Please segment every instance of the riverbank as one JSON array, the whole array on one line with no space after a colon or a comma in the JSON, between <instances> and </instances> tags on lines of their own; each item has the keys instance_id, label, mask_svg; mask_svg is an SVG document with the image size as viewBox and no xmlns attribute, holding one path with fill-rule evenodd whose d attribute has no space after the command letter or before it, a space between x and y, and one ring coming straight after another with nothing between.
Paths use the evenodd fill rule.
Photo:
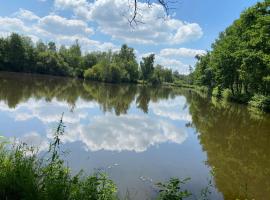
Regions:
<instances>
[{"instance_id":1,"label":"riverbank","mask_svg":"<svg viewBox=\"0 0 270 200\"><path fill-rule=\"evenodd\" d=\"M267 112L265 113L270 113L270 96L267 96L259 94L255 94L255 95L239 93L240 94L232 94L231 90L227 89L221 90L217 88L212 89L212 90L204 86L200 86L187 84L179 83L165 83L162 85L168 86L186 88L190 89L196 92L203 93L205 94L203 95L207 95L210 97L214 97L218 99L219 100L224 100L229 101L234 103L243 104L249 106L249 107L258 111Z\"/></svg>"}]
</instances>

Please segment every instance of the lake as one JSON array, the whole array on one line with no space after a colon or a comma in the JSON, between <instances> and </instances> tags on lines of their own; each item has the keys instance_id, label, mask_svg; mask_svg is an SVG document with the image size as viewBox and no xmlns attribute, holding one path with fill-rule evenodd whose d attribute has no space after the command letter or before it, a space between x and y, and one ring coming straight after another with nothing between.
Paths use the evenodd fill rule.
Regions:
<instances>
[{"instance_id":1,"label":"lake","mask_svg":"<svg viewBox=\"0 0 270 200\"><path fill-rule=\"evenodd\" d=\"M156 194L155 182L167 180L171 177L192 178L184 187L198 197L201 189L206 187L213 171L213 179L216 187L212 189L211 199L270 199L270 115L257 112L250 111L247 106L229 103L209 98L205 95L188 89L159 87L151 87L122 84L118 85L88 82L73 79L34 75L27 75L11 73L0 73L0 135L19 140L38 147L41 152L47 149L53 133L63 113L64 113L65 134L62 138L62 145L66 152L65 157L67 163L75 173L82 169L88 173L100 170L106 171L119 187L119 197L128 196L132 199L152 199Z\"/></svg>"}]
</instances>

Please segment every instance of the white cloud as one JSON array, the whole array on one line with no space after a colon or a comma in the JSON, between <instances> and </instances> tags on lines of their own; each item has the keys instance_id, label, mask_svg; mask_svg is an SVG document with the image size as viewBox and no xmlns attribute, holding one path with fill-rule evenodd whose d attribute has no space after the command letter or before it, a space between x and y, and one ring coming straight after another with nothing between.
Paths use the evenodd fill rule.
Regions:
<instances>
[{"instance_id":1,"label":"white cloud","mask_svg":"<svg viewBox=\"0 0 270 200\"><path fill-rule=\"evenodd\" d=\"M89 14L92 4L88 2L86 1L88 0L55 0L54 3L55 7L60 10L67 9L72 9L77 16L85 19L89 19L90 18Z\"/></svg>"},{"instance_id":2,"label":"white cloud","mask_svg":"<svg viewBox=\"0 0 270 200\"><path fill-rule=\"evenodd\" d=\"M51 34L64 35L81 35L88 36L94 33L94 31L90 28L88 26L84 21L80 20L67 19L63 17L56 15L49 15L40 19L37 25L37 27L51 33Z\"/></svg>"},{"instance_id":3,"label":"white cloud","mask_svg":"<svg viewBox=\"0 0 270 200\"><path fill-rule=\"evenodd\" d=\"M44 151L48 150L49 146L49 142L47 138L45 137L43 137L39 134L35 132L31 132L29 133L28 133L19 138L20 141L29 145L30 146L37 147L39 151Z\"/></svg>"},{"instance_id":4,"label":"white cloud","mask_svg":"<svg viewBox=\"0 0 270 200\"><path fill-rule=\"evenodd\" d=\"M89 36L93 34L94 30L85 22L81 20L75 19L69 19L56 15L50 15L43 17L39 17L32 12L27 10L20 9L19 11L13 14L13 17L0 17L0 36L5 37L9 35L13 32L26 35L32 38L35 43L39 39L47 41L55 41L58 46L62 44L70 46L78 39L83 51L106 51L110 49L115 50L120 48L110 42L102 42L90 39Z\"/></svg>"},{"instance_id":5,"label":"white cloud","mask_svg":"<svg viewBox=\"0 0 270 200\"><path fill-rule=\"evenodd\" d=\"M29 30L29 28L25 26L23 21L20 19L16 18L4 17L0 17L0 25L1 23L0 30L2 32L28 32Z\"/></svg>"},{"instance_id":6,"label":"white cloud","mask_svg":"<svg viewBox=\"0 0 270 200\"><path fill-rule=\"evenodd\" d=\"M184 142L188 136L184 128L175 125L169 120L188 120L188 115L184 114L182 115L177 113L177 108L184 104L184 98L180 98L168 100L169 105L164 101L154 103L150 103L149 107L155 115L151 117L143 114L133 114L116 116L113 114L99 114L95 116L89 109L97 108L98 104L94 102L83 101L78 99L76 103L76 111L73 113L68 112L70 106L65 102L61 102L55 99L50 102L43 100L35 100L31 98L27 102L21 103L12 110L2 101L0 101L0 110L16 121L21 121L30 122L34 119L42 123L47 132L45 137L34 132L24 135L19 139L25 142L39 146L43 149L46 149L46 144L52 137L52 129L60 119L61 112L65 112L64 121L66 128L65 135L60 139L64 143L81 142L84 146L86 150L95 151L103 150L114 151L129 151L142 152L153 146L169 142L180 144Z\"/></svg>"},{"instance_id":7,"label":"white cloud","mask_svg":"<svg viewBox=\"0 0 270 200\"><path fill-rule=\"evenodd\" d=\"M85 0L55 0L55 6L59 9L72 9L75 15L96 22L101 32L111 36L114 39L121 39L128 43L159 44L163 43L170 44L178 44L198 39L202 36L203 33L201 27L196 23L188 23L177 19L173 19L171 16L164 18L165 14L163 7L157 4L153 4L150 9L146 3L138 3L140 14L137 16L139 21L144 22L139 24L133 29L129 24L127 20L131 18L133 10L128 0L100 0L89 3Z\"/></svg>"},{"instance_id":8,"label":"white cloud","mask_svg":"<svg viewBox=\"0 0 270 200\"><path fill-rule=\"evenodd\" d=\"M94 40L92 40L86 37L82 37L78 35L66 36L68 35L59 35L56 37L52 36L50 37L54 37L54 41L59 44L64 44L69 46L73 44L77 40L79 40L79 45L80 43L81 48L84 52L93 51L108 51L109 49L113 51L115 51L119 49L119 47L109 42L102 42ZM48 38L50 38L49 36Z\"/></svg>"},{"instance_id":9,"label":"white cloud","mask_svg":"<svg viewBox=\"0 0 270 200\"><path fill-rule=\"evenodd\" d=\"M181 96L179 97L177 97L174 99L161 100L157 102L150 102L149 107L153 112L154 113L159 116L171 119L172 120L177 120L181 121L190 122L192 121L192 117L187 110L183 109L186 107L186 101L185 97Z\"/></svg>"},{"instance_id":10,"label":"white cloud","mask_svg":"<svg viewBox=\"0 0 270 200\"><path fill-rule=\"evenodd\" d=\"M165 121L157 120L144 115L125 115L117 116L109 114L108 115L95 117L91 124L87 125L81 125L72 127L68 127L72 129L66 134L62 138L64 142L71 142L80 141L84 144L87 150L96 151L100 150L119 151L130 151L141 152L146 151L149 147L157 145L162 143L169 142L180 144L185 141L187 137L187 133L171 124Z\"/></svg>"},{"instance_id":11,"label":"white cloud","mask_svg":"<svg viewBox=\"0 0 270 200\"><path fill-rule=\"evenodd\" d=\"M14 17L15 16L21 19L26 20L31 20L29 21L33 20L37 20L41 18L35 14L31 11L20 8L18 12L14 13Z\"/></svg>"},{"instance_id":12,"label":"white cloud","mask_svg":"<svg viewBox=\"0 0 270 200\"><path fill-rule=\"evenodd\" d=\"M174 70L172 71L177 71L181 74L188 74L189 72L189 65L187 64L182 63L180 60L167 58L159 55L156 55L156 63L157 63L166 67L167 68Z\"/></svg>"},{"instance_id":13,"label":"white cloud","mask_svg":"<svg viewBox=\"0 0 270 200\"><path fill-rule=\"evenodd\" d=\"M60 114L65 111L64 119L66 123L79 123L81 119L85 119L87 117L84 110L91 109L98 107L98 104L94 102L86 102L79 99L77 101L78 106L75 107L80 112L73 114L69 112L70 108L69 104L65 102L60 102L53 98L50 103L46 103L45 99L40 100L31 99L18 105L13 109L9 109L8 105L7 105L2 101L0 101L0 111L9 112L13 117L15 121L24 121L36 119L40 120L43 124L49 125L47 124L57 123L60 119Z\"/></svg>"},{"instance_id":14,"label":"white cloud","mask_svg":"<svg viewBox=\"0 0 270 200\"><path fill-rule=\"evenodd\" d=\"M206 53L206 51L204 50L191 49L185 48L177 48L179 49L173 48L165 48L167 49L162 49L160 52L160 54L161 56L176 57L174 56L179 57L193 57L193 58L197 55L202 55Z\"/></svg>"},{"instance_id":15,"label":"white cloud","mask_svg":"<svg viewBox=\"0 0 270 200\"><path fill-rule=\"evenodd\" d=\"M74 8L84 6L88 4L89 3L85 0L55 0L55 2L54 2L56 7L60 9Z\"/></svg>"},{"instance_id":16,"label":"white cloud","mask_svg":"<svg viewBox=\"0 0 270 200\"><path fill-rule=\"evenodd\" d=\"M172 39L172 43L183 43L187 41L193 41L199 39L203 34L201 27L196 23L183 23L177 30L176 34L174 35Z\"/></svg>"}]
</instances>

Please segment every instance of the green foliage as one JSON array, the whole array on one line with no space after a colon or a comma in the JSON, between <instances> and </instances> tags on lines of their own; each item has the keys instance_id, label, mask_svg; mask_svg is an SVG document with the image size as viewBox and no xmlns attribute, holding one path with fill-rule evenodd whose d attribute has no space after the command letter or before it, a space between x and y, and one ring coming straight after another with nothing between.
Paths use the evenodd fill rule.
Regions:
<instances>
[{"instance_id":1,"label":"green foliage","mask_svg":"<svg viewBox=\"0 0 270 200\"><path fill-rule=\"evenodd\" d=\"M227 28L224 32L220 33L219 37L212 46L212 50L205 55L201 56L197 56L198 61L195 70L192 74L193 82L198 85L208 86L208 88L220 88L221 91L225 90L228 95L230 90L231 99L241 102L247 103L251 96L256 94L269 95L270 91L270 42L270 36L269 32L270 28L270 2L265 0L245 10L241 15L239 19L235 20L233 24ZM216 89L212 90L217 93Z\"/></svg>"},{"instance_id":2,"label":"green foliage","mask_svg":"<svg viewBox=\"0 0 270 200\"><path fill-rule=\"evenodd\" d=\"M62 76L66 76L70 75L70 70L71 70L67 63L65 62L63 58L56 53L51 51L45 51L47 52L42 52L38 54L37 59L36 68L36 72L43 74L49 74L53 75L56 74Z\"/></svg>"},{"instance_id":3,"label":"green foliage","mask_svg":"<svg viewBox=\"0 0 270 200\"><path fill-rule=\"evenodd\" d=\"M211 189L215 187L213 181L214 176L214 172L212 169L210 172L211 175L209 179L208 177L208 181L207 186L202 189L201 188L200 197L199 199L202 200L210 200L210 196L212 193Z\"/></svg>"},{"instance_id":4,"label":"green foliage","mask_svg":"<svg viewBox=\"0 0 270 200\"><path fill-rule=\"evenodd\" d=\"M134 49L133 48L129 48L127 45L123 45L120 51L115 53L109 52L94 65L91 69L87 69L84 73L84 78L86 79L98 81L109 82L113 83L126 82L135 82L137 81L139 72L138 71L138 65L136 61L136 57L134 53Z\"/></svg>"},{"instance_id":5,"label":"green foliage","mask_svg":"<svg viewBox=\"0 0 270 200\"><path fill-rule=\"evenodd\" d=\"M148 55L150 56L144 57L143 57L141 62L140 63L141 71L142 75L142 79L145 80L150 80L151 77L154 70L154 63L155 55L153 54Z\"/></svg>"},{"instance_id":6,"label":"green foliage","mask_svg":"<svg viewBox=\"0 0 270 200\"><path fill-rule=\"evenodd\" d=\"M215 87L212 91L212 96L217 97L221 97L221 91L220 87Z\"/></svg>"},{"instance_id":7,"label":"green foliage","mask_svg":"<svg viewBox=\"0 0 270 200\"><path fill-rule=\"evenodd\" d=\"M166 69L162 66L161 65L157 65L154 69L152 76L151 76L149 81L153 84L160 84L164 82L167 82L172 83L173 81L172 70L168 69Z\"/></svg>"},{"instance_id":8,"label":"green foliage","mask_svg":"<svg viewBox=\"0 0 270 200\"><path fill-rule=\"evenodd\" d=\"M249 105L252 107L257 108L264 111L268 111L269 113L270 109L270 96L259 95L257 94L253 96L249 102Z\"/></svg>"},{"instance_id":9,"label":"green foliage","mask_svg":"<svg viewBox=\"0 0 270 200\"><path fill-rule=\"evenodd\" d=\"M222 98L226 100L230 100L231 99L233 95L231 90L229 89L224 89L221 94Z\"/></svg>"},{"instance_id":10,"label":"green foliage","mask_svg":"<svg viewBox=\"0 0 270 200\"><path fill-rule=\"evenodd\" d=\"M97 81L114 83L125 82L137 83L140 77L145 81L155 84L159 84L165 82L172 82L173 78L172 71L161 66L157 66L154 69L154 54L144 58L141 64L141 71L139 71L139 66L136 59L134 49L129 47L125 44L121 47L120 51L116 52L109 51L107 52L93 52L83 55L78 40L68 48L63 45L58 49L54 42L44 43L40 40L34 45L30 38L13 33L8 38L0 38L0 70L7 71L22 72L76 77Z\"/></svg>"},{"instance_id":11,"label":"green foliage","mask_svg":"<svg viewBox=\"0 0 270 200\"><path fill-rule=\"evenodd\" d=\"M161 84L166 82L168 83L172 83L173 81L173 75L172 70L168 69L167 70L164 66L160 65L159 64L154 67L155 54L150 54L149 56L145 57L142 58L143 61L140 63L141 73L141 78L145 81L150 82L150 83L155 85L157 84Z\"/></svg>"},{"instance_id":12,"label":"green foliage","mask_svg":"<svg viewBox=\"0 0 270 200\"><path fill-rule=\"evenodd\" d=\"M85 71L84 74L84 78L91 80L100 81L102 81L102 70L106 67L103 67L103 63L101 62L95 65L91 68Z\"/></svg>"},{"instance_id":13,"label":"green foliage","mask_svg":"<svg viewBox=\"0 0 270 200\"><path fill-rule=\"evenodd\" d=\"M9 52L7 53L6 54L7 58L6 59L7 63L9 63L12 70L16 71L20 71L24 69L24 65L23 61L25 58L25 51L21 37L17 34L14 33L8 38L6 50Z\"/></svg>"},{"instance_id":14,"label":"green foliage","mask_svg":"<svg viewBox=\"0 0 270 200\"><path fill-rule=\"evenodd\" d=\"M158 186L159 190L159 194L158 199L163 200L181 200L190 196L191 196L191 192L190 194L187 190L183 190L181 186L191 179L189 178L182 180L181 180L177 178L171 178L168 182L162 183L157 183L156 185Z\"/></svg>"}]
</instances>

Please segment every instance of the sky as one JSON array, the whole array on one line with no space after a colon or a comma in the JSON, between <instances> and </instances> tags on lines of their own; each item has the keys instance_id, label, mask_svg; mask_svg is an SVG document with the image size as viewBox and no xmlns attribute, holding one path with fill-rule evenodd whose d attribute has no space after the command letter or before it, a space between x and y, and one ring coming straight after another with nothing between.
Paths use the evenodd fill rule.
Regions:
<instances>
[{"instance_id":1,"label":"sky","mask_svg":"<svg viewBox=\"0 0 270 200\"><path fill-rule=\"evenodd\" d=\"M187 74L190 66L194 67L196 61L194 57L198 54L202 54L211 49L211 45L218 36L218 34L231 24L238 18L243 10L255 4L258 0L225 0L221 1L213 0L179 0L174 4L170 4L171 9L167 17L164 10L160 5L154 3L151 7L142 1L138 3L139 11L138 20L144 22L131 26L129 22L131 18L132 6L129 5L132 0L0 0L0 36L5 37L14 32L29 36L35 42L40 39L45 42L54 41L59 46L63 44L67 46L71 45L78 39L83 52L100 51L106 51L110 49L116 51L120 49L122 44L127 44L135 49L136 54L138 61L144 56L154 53L156 60L156 64L160 64L173 70L176 70L182 74Z\"/></svg>"}]
</instances>

